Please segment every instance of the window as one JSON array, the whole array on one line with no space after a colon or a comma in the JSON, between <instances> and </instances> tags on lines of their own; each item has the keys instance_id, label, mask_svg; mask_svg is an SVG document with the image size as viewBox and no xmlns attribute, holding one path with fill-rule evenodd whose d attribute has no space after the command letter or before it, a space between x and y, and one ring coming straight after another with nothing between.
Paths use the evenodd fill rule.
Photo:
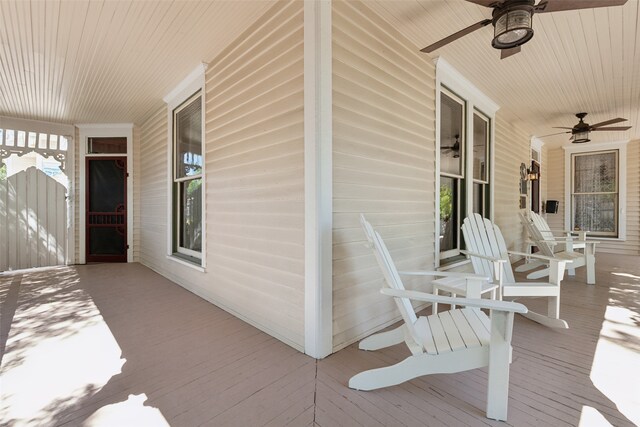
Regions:
<instances>
[{"instance_id":1,"label":"window","mask_svg":"<svg viewBox=\"0 0 640 427\"><path fill-rule=\"evenodd\" d=\"M572 154L571 218L571 228L578 230L590 230L595 236L618 237L619 233L618 223L619 189L618 181L619 159L619 154L618 150Z\"/></svg>"},{"instance_id":2,"label":"window","mask_svg":"<svg viewBox=\"0 0 640 427\"><path fill-rule=\"evenodd\" d=\"M449 91L442 90L440 101L440 196L440 207L439 211L440 217L440 258L445 258L458 255L461 248L461 240L460 229L464 203L464 199L460 196L464 194L465 184L465 170L464 165L466 138L464 114L466 109L464 101Z\"/></svg>"},{"instance_id":3,"label":"window","mask_svg":"<svg viewBox=\"0 0 640 427\"><path fill-rule=\"evenodd\" d=\"M174 222L173 237L173 252L178 254L197 264L201 263L203 227L202 218L202 185L203 169L202 146L202 98L199 91L173 110L173 216Z\"/></svg>"},{"instance_id":4,"label":"window","mask_svg":"<svg viewBox=\"0 0 640 427\"><path fill-rule=\"evenodd\" d=\"M465 247L460 228L464 219L473 213L478 213L485 217L490 218L492 207L492 171L491 167L493 135L492 128L497 106L440 57L436 63L437 94L436 117L436 135L438 147L438 173L436 178L440 196L436 199L437 212L436 243L439 254L439 263L452 265L458 261L466 259L459 252Z\"/></svg>"}]
</instances>

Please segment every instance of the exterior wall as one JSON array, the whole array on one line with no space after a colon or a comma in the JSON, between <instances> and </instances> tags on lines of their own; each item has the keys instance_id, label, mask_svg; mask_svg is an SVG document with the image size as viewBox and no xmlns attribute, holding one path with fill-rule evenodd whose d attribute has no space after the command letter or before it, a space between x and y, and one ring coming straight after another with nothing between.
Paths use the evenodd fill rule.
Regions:
<instances>
[{"instance_id":1,"label":"exterior wall","mask_svg":"<svg viewBox=\"0 0 640 427\"><path fill-rule=\"evenodd\" d=\"M303 47L303 2L292 1L278 3L209 65L205 78L205 137L206 271L202 272L167 258L167 193L169 174L168 167L167 108L158 109L141 127L141 210L140 261L186 288L300 350L304 347L304 208Z\"/></svg>"},{"instance_id":2,"label":"exterior wall","mask_svg":"<svg viewBox=\"0 0 640 427\"><path fill-rule=\"evenodd\" d=\"M636 255L640 254L640 139L627 143L627 172L626 183L627 187L626 198L626 241L615 241L598 238L600 242L597 246L597 252L613 253L617 254ZM566 207L564 201L565 184L564 169L565 151L561 148L549 150L550 163L549 168L549 182L554 184L547 190L549 198L561 201L558 214L547 214L546 218L551 228L560 229L565 229L564 216Z\"/></svg>"},{"instance_id":3,"label":"exterior wall","mask_svg":"<svg viewBox=\"0 0 640 427\"><path fill-rule=\"evenodd\" d=\"M509 249L520 251L524 249L525 232L519 217L519 203L520 163L530 164L530 136L502 118L502 114L499 109L496 115L495 138L494 195L494 207L493 220L500 228Z\"/></svg>"},{"instance_id":4,"label":"exterior wall","mask_svg":"<svg viewBox=\"0 0 640 427\"><path fill-rule=\"evenodd\" d=\"M334 350L339 349L398 319L397 309L392 300L379 294L383 284L379 269L371 252L364 244L364 236L359 223L359 213L363 213L384 238L397 265L403 269L433 269L435 245L435 69L428 56L421 54L390 25L379 18L364 3L333 1L333 205L334 209L333 256L333 318Z\"/></svg>"}]
</instances>

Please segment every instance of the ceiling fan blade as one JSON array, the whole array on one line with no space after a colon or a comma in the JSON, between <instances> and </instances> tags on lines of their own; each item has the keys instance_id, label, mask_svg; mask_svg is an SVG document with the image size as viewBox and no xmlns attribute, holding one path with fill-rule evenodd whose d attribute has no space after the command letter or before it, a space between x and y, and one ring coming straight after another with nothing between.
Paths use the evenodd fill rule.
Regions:
<instances>
[{"instance_id":1,"label":"ceiling fan blade","mask_svg":"<svg viewBox=\"0 0 640 427\"><path fill-rule=\"evenodd\" d=\"M590 130L593 131L625 131L631 128L631 126L624 126L620 127L600 127L592 129Z\"/></svg>"},{"instance_id":2,"label":"ceiling fan blade","mask_svg":"<svg viewBox=\"0 0 640 427\"><path fill-rule=\"evenodd\" d=\"M535 13L543 13L563 11L604 7L619 6L626 4L627 0L542 0L535 8Z\"/></svg>"},{"instance_id":3,"label":"ceiling fan blade","mask_svg":"<svg viewBox=\"0 0 640 427\"><path fill-rule=\"evenodd\" d=\"M468 2L487 7L491 7L494 5L499 4L504 2L504 0L465 0Z\"/></svg>"},{"instance_id":4,"label":"ceiling fan blade","mask_svg":"<svg viewBox=\"0 0 640 427\"><path fill-rule=\"evenodd\" d=\"M567 129L571 130L574 128L572 127L553 127L551 128L560 129Z\"/></svg>"},{"instance_id":5,"label":"ceiling fan blade","mask_svg":"<svg viewBox=\"0 0 640 427\"><path fill-rule=\"evenodd\" d=\"M517 47L506 49L502 49L501 52L501 59L505 59L520 52L521 50L521 46L517 46Z\"/></svg>"},{"instance_id":6,"label":"ceiling fan blade","mask_svg":"<svg viewBox=\"0 0 640 427\"><path fill-rule=\"evenodd\" d=\"M493 21L490 19L486 19L450 35L444 38L439 41L428 46L422 49L421 48L421 52L429 53L472 32L485 26L491 23Z\"/></svg>"},{"instance_id":7,"label":"ceiling fan blade","mask_svg":"<svg viewBox=\"0 0 640 427\"><path fill-rule=\"evenodd\" d=\"M611 124L619 123L625 121L627 121L627 119L621 118L614 118L616 119L612 119L605 121L601 122L590 125L591 128L595 128L608 125Z\"/></svg>"},{"instance_id":8,"label":"ceiling fan blade","mask_svg":"<svg viewBox=\"0 0 640 427\"><path fill-rule=\"evenodd\" d=\"M538 137L541 138L553 136L564 134L571 133L570 131L568 132L561 132L550 134L545 135Z\"/></svg>"}]
</instances>

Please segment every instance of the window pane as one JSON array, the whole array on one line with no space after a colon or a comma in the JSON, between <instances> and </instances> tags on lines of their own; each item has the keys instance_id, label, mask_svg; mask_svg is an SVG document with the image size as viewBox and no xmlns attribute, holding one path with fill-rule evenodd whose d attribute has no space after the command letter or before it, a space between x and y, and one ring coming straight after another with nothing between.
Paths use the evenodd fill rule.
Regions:
<instances>
[{"instance_id":1,"label":"window pane","mask_svg":"<svg viewBox=\"0 0 640 427\"><path fill-rule=\"evenodd\" d=\"M600 153L585 155L576 155L574 158L574 193L613 192L617 191L616 180L617 176L616 163L616 152L609 152L605 153Z\"/></svg>"},{"instance_id":2,"label":"window pane","mask_svg":"<svg viewBox=\"0 0 640 427\"><path fill-rule=\"evenodd\" d=\"M574 227L588 231L613 234L617 234L617 194L588 194L586 195L574 195L574 216L573 221Z\"/></svg>"},{"instance_id":3,"label":"window pane","mask_svg":"<svg viewBox=\"0 0 640 427\"><path fill-rule=\"evenodd\" d=\"M459 213L457 184L458 180L446 177L441 177L440 184L440 252L442 252L457 248L459 223L458 218Z\"/></svg>"},{"instance_id":4,"label":"window pane","mask_svg":"<svg viewBox=\"0 0 640 427\"><path fill-rule=\"evenodd\" d=\"M485 206L484 199L485 201L484 192L484 185L479 183L473 183L473 212L479 214L485 218Z\"/></svg>"},{"instance_id":5,"label":"window pane","mask_svg":"<svg viewBox=\"0 0 640 427\"><path fill-rule=\"evenodd\" d=\"M487 151L488 131L489 133L488 122L486 121L479 115L474 113L473 149L473 178L478 180L487 181L487 157L486 155Z\"/></svg>"},{"instance_id":6,"label":"window pane","mask_svg":"<svg viewBox=\"0 0 640 427\"><path fill-rule=\"evenodd\" d=\"M123 153L123 154L127 152L127 137L92 137L88 139L88 152L93 154L106 153Z\"/></svg>"},{"instance_id":7,"label":"window pane","mask_svg":"<svg viewBox=\"0 0 640 427\"><path fill-rule=\"evenodd\" d=\"M464 118L464 105L441 91L441 115L440 138L440 155L441 153L440 168L441 172L459 175L463 175L462 160L463 162L464 136L463 120Z\"/></svg>"},{"instance_id":8,"label":"window pane","mask_svg":"<svg viewBox=\"0 0 640 427\"><path fill-rule=\"evenodd\" d=\"M184 106L177 109L174 115L174 120L176 140L176 178L181 178L201 174L202 170L202 127L201 104L201 96L197 97Z\"/></svg>"},{"instance_id":9,"label":"window pane","mask_svg":"<svg viewBox=\"0 0 640 427\"><path fill-rule=\"evenodd\" d=\"M180 187L180 198L179 205L181 222L179 225L179 246L194 251L201 252L202 238L202 199L201 188L202 180L198 178L177 183Z\"/></svg>"}]
</instances>

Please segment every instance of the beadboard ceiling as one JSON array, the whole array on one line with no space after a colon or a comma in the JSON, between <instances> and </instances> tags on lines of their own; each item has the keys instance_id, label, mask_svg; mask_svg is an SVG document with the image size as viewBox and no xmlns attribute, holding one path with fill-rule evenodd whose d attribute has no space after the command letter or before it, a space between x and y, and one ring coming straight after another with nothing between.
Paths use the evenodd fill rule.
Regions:
<instances>
[{"instance_id":1,"label":"beadboard ceiling","mask_svg":"<svg viewBox=\"0 0 640 427\"><path fill-rule=\"evenodd\" d=\"M162 98L202 61L210 61L270 7L274 1L259 0L227 1L45 1L4 1L0 1L0 115L67 123L141 122L162 103ZM486 27L434 52L431 57L441 56L501 106L500 115L533 135L540 136L555 132L552 126L572 126L577 122L574 113L588 111L587 122L592 123L623 116L633 128L626 132L592 132L592 141L610 141L640 138L640 0L630 0L621 7L539 14L534 17L534 38L523 47L523 52L503 60L499 60L499 52L491 48L492 26ZM419 49L490 15L490 9L460 0L366 0L367 4L395 27ZM568 134L542 139L549 146L568 144Z\"/></svg>"},{"instance_id":2,"label":"beadboard ceiling","mask_svg":"<svg viewBox=\"0 0 640 427\"><path fill-rule=\"evenodd\" d=\"M591 132L592 142L620 141L626 139L640 139L640 0L628 0L624 6L542 14L535 14L533 22L534 38L522 47L522 53L500 61L500 52L492 48L493 27L490 25L433 52L432 57L441 56L500 106L499 114L536 137L557 132L552 126L574 126L578 121L574 114L582 111L590 113L584 121L592 124L612 118L621 117L630 120L614 126L634 126L631 130L624 132ZM452 33L491 16L491 9L460 0L373 0L367 3L420 49ZM549 146L568 145L570 135L541 138Z\"/></svg>"},{"instance_id":3,"label":"beadboard ceiling","mask_svg":"<svg viewBox=\"0 0 640 427\"><path fill-rule=\"evenodd\" d=\"M218 1L154 1L132 0L83 1L27 0L8 1L2 0L0 4L0 115L65 123L103 123L126 122L141 123L148 114L162 105L162 99L200 63L210 61L262 15L275 2L266 0Z\"/></svg>"}]
</instances>

